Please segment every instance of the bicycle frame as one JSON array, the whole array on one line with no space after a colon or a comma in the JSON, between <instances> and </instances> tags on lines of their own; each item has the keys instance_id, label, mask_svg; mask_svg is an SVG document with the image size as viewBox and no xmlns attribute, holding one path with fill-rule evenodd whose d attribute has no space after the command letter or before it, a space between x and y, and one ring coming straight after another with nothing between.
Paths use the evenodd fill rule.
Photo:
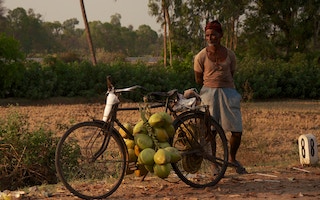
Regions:
<instances>
[{"instance_id":1,"label":"bicycle frame","mask_svg":"<svg viewBox=\"0 0 320 200\"><path fill-rule=\"evenodd\" d=\"M144 88L138 85L127 88L119 89L115 89L112 84L110 77L107 77L107 81L108 89L105 108L104 110L103 121L108 125L107 130L110 130L110 128L114 127L114 122L121 128L125 131L129 139L134 139L134 137L127 128L125 128L121 122L117 118L117 112L120 111L135 110L139 110L142 108L136 107L119 108L120 101L117 95L123 92L130 92L135 90L139 88ZM202 105L196 106L194 109L180 112L179 114L173 109L172 102L174 103L176 95L178 94L176 89L166 92L152 92L143 97L144 101L147 101L148 97L146 96L152 96L165 97L165 100L155 105L147 105L151 108L165 107L165 112L169 112L176 120L178 116L181 117L188 115L192 115L198 112L205 112L205 124L211 116L207 105ZM216 158L214 156L206 155L206 159L207 159L213 162ZM189 128L184 124L185 129ZM104 144L107 145L107 143Z\"/></svg>"},{"instance_id":2,"label":"bicycle frame","mask_svg":"<svg viewBox=\"0 0 320 200\"><path fill-rule=\"evenodd\" d=\"M111 81L107 78L108 86L108 90L102 120L97 120L84 122L77 124L68 130L59 141L55 159L57 170L59 176L70 191L80 197L89 199L95 195L87 193L83 190L81 185L70 185L68 173L65 169L69 169L70 165L74 165L75 172L76 178L82 179L81 174L78 174L77 169L84 170L83 173L91 174L91 167L87 168L89 164L98 171L101 169L100 160L105 161L113 167L118 169L118 161L121 166L114 177L109 177L116 183L103 193L100 193L98 197L105 197L111 195L119 186L127 170L133 171L139 168L135 161L129 161L129 152L124 139L117 129L120 128L126 133L129 139L134 139L133 135L117 117L118 111L140 110L141 116L145 121L144 113L151 114L149 109L164 107L164 111L174 117L172 126L177 132L169 139L168 143L173 146L179 148L179 141L186 147L179 150L183 159L175 163L171 163L172 167L180 179L190 186L200 188L214 185L221 179L227 166L228 155L227 140L222 129L219 125L211 116L206 105L196 105L194 100L191 107L190 104L184 104L184 97L175 90L164 92L152 92L142 96L144 100L138 106L130 107L124 107L120 106L120 94L142 88L141 86L136 86L120 89L116 89L112 86ZM92 142L85 142L83 147L85 151L87 145L94 148L87 157L84 153L84 157L90 162L81 162L81 158L74 163L69 164L68 154L63 156L62 151L65 147L69 148L67 141L73 141L73 134L87 134L85 138L102 139L98 143ZM200 180L189 179L188 173L194 174L193 170L199 170L198 166L199 160L202 173L207 177ZM209 154L205 148L208 145L216 145L215 139L217 135L220 145L218 158L213 150ZM221 170L218 174L214 174L215 179L212 179L211 172L208 167L213 164L220 165ZM199 140L199 134L194 132L194 125L204 139ZM107 158L104 154L107 150L111 150L111 157ZM80 149L83 143L79 140L75 140ZM120 151L118 160L114 163L112 159L117 156ZM100 185L101 181L97 180L93 184ZM78 157L82 156L81 150ZM114 147L116 151L112 151L112 147ZM203 162L205 167L201 167ZM196 166L192 166L195 162ZM88 132L86 131L89 126ZM115 173L110 171L109 173Z\"/></svg>"},{"instance_id":3,"label":"bicycle frame","mask_svg":"<svg viewBox=\"0 0 320 200\"><path fill-rule=\"evenodd\" d=\"M138 85L127 88L119 89L115 89L111 82L111 79L108 75L107 80L108 92L105 94L107 95L104 112L102 121L104 121L108 127L105 128L110 131L110 128L114 127L114 123L115 123L121 128L125 131L129 138L129 139L133 139L133 135L128 131L118 119L117 117L117 113L118 111L139 110L142 108L140 107L131 107L119 108L119 104L121 103L118 97L118 95L122 93L123 92L129 92L133 91L137 89L142 89L146 90L143 87ZM156 104L151 105L150 103L146 102L148 97L144 96L144 98L143 98L147 107L151 109L154 108L164 107L166 112L169 110L171 114L175 117L177 116L173 109L170 105L170 98L178 91L176 90L172 90L172 94L168 95L165 93L160 92L150 93L149 95L151 94L157 96L162 96L166 97L166 98L165 102L159 102Z\"/></svg>"}]
</instances>

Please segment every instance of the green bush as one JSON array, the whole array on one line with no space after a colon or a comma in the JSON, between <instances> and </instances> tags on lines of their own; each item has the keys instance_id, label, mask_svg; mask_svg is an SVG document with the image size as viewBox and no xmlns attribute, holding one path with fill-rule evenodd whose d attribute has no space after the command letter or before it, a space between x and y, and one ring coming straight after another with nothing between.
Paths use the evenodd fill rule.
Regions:
<instances>
[{"instance_id":1,"label":"green bush","mask_svg":"<svg viewBox=\"0 0 320 200\"><path fill-rule=\"evenodd\" d=\"M0 98L2 98L11 97L13 92L13 88L20 84L23 77L24 69L23 63L24 59L24 56L20 50L20 44L18 41L11 37L9 37L2 33L0 33Z\"/></svg>"},{"instance_id":2,"label":"green bush","mask_svg":"<svg viewBox=\"0 0 320 200\"><path fill-rule=\"evenodd\" d=\"M167 91L173 89L178 89L181 93L186 89L195 87L199 90L200 86L196 85L194 78L192 55L184 60L173 62L173 67L164 68L161 64L153 65L148 65L145 63L140 63L132 64L121 61L115 61L109 64L99 63L96 67L87 61L67 63L60 60L54 57L47 57L43 63L28 62L24 63L24 68L16 78L11 80L9 87L0 86L2 97L6 97L3 93L11 94L12 97L16 97L34 99L41 99L60 96L69 97L74 97L78 96L87 97L93 97L97 95L103 95L106 90L106 76L111 75L117 88L128 87L134 85L142 85L150 91ZM258 99L285 98L301 98L316 99L320 97L320 66L315 55L296 54L288 61L279 59L275 60L262 60L257 58L245 57L238 61L238 69L235 75L235 85L245 100ZM138 96L131 94L130 97L137 101Z\"/></svg>"},{"instance_id":3,"label":"green bush","mask_svg":"<svg viewBox=\"0 0 320 200\"><path fill-rule=\"evenodd\" d=\"M57 142L57 138L54 138L51 132L41 128L31 132L29 130L29 125L27 122L27 116L22 115L11 109L11 112L0 121L0 191L7 190L14 190L21 187L36 185L46 183L52 184L57 182L56 174L54 164L55 151Z\"/></svg>"},{"instance_id":4,"label":"green bush","mask_svg":"<svg viewBox=\"0 0 320 200\"><path fill-rule=\"evenodd\" d=\"M246 58L239 63L239 68L235 76L235 81L239 90L243 95L252 94L253 99L289 98L316 99L320 97L320 65L303 54L295 54L288 62L283 60L265 60L263 61L258 59Z\"/></svg>"}]
</instances>

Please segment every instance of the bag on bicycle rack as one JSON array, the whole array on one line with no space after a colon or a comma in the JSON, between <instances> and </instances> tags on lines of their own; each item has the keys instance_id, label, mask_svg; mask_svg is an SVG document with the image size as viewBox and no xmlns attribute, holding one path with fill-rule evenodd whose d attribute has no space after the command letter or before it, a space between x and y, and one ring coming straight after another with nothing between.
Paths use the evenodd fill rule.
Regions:
<instances>
[{"instance_id":1,"label":"bag on bicycle rack","mask_svg":"<svg viewBox=\"0 0 320 200\"><path fill-rule=\"evenodd\" d=\"M186 110L195 109L196 105L200 104L201 100L199 94L198 94L196 89L194 88L190 88L192 89L185 90L183 95L178 93L178 100L175 104L173 108L175 112L181 112Z\"/></svg>"}]
</instances>

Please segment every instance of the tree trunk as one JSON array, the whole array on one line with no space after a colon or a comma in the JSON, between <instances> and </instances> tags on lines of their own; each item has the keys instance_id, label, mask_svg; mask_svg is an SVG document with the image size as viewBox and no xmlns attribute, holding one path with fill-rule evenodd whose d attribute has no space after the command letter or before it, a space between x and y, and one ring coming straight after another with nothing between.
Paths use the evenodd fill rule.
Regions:
<instances>
[{"instance_id":1,"label":"tree trunk","mask_svg":"<svg viewBox=\"0 0 320 200\"><path fill-rule=\"evenodd\" d=\"M94 66L98 65L97 64L95 53L93 46L90 30L87 19L85 8L83 0L80 0L81 9L83 18L85 24L85 28L86 32L87 40L89 46L90 54L91 52L91 57L93 65Z\"/></svg>"},{"instance_id":2,"label":"tree trunk","mask_svg":"<svg viewBox=\"0 0 320 200\"><path fill-rule=\"evenodd\" d=\"M165 5L165 0L162 0L162 9L164 22L163 23L164 34L163 37L163 45L164 67L167 67L167 25L166 16L165 12L166 14L165 8L166 10Z\"/></svg>"},{"instance_id":3,"label":"tree trunk","mask_svg":"<svg viewBox=\"0 0 320 200\"><path fill-rule=\"evenodd\" d=\"M167 20L165 20L167 24L168 32L168 42L169 48L168 46L169 50L169 64L171 68L172 66L172 59L173 61L172 55L172 51L171 36L171 30L170 25L171 23L168 9L168 5L166 3L165 8L165 19Z\"/></svg>"}]
</instances>

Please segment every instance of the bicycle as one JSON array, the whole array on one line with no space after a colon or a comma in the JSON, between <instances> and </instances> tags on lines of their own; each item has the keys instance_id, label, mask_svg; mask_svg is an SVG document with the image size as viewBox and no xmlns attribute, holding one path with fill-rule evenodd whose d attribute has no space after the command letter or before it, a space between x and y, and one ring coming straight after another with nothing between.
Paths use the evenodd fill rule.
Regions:
<instances>
[{"instance_id":1,"label":"bicycle","mask_svg":"<svg viewBox=\"0 0 320 200\"><path fill-rule=\"evenodd\" d=\"M121 93L136 91L144 88L140 86L136 86L120 89L115 89L109 76L107 80L108 89L103 120L96 120L83 122L76 124L66 131L57 144L55 159L55 165L58 177L68 190L75 195L84 199L99 199L108 197L117 190L129 169L133 170L137 167L135 162L129 162L127 145L115 126L121 127L132 140L133 136L117 118L117 111L139 110L142 107L119 107L120 101L118 97ZM149 100L145 105L150 109L163 107L165 111L171 114L174 118L173 125L175 129L175 134L169 141L171 145L179 150L182 159L176 163L172 163L172 168L175 173L169 176L176 176L191 187L201 188L215 185L221 180L228 166L228 149L227 140L224 132L220 125L211 117L206 106L197 106L183 110L179 110L175 109L178 99L177 90L172 90L168 92L151 92L143 96L144 101Z\"/></svg>"}]
</instances>

